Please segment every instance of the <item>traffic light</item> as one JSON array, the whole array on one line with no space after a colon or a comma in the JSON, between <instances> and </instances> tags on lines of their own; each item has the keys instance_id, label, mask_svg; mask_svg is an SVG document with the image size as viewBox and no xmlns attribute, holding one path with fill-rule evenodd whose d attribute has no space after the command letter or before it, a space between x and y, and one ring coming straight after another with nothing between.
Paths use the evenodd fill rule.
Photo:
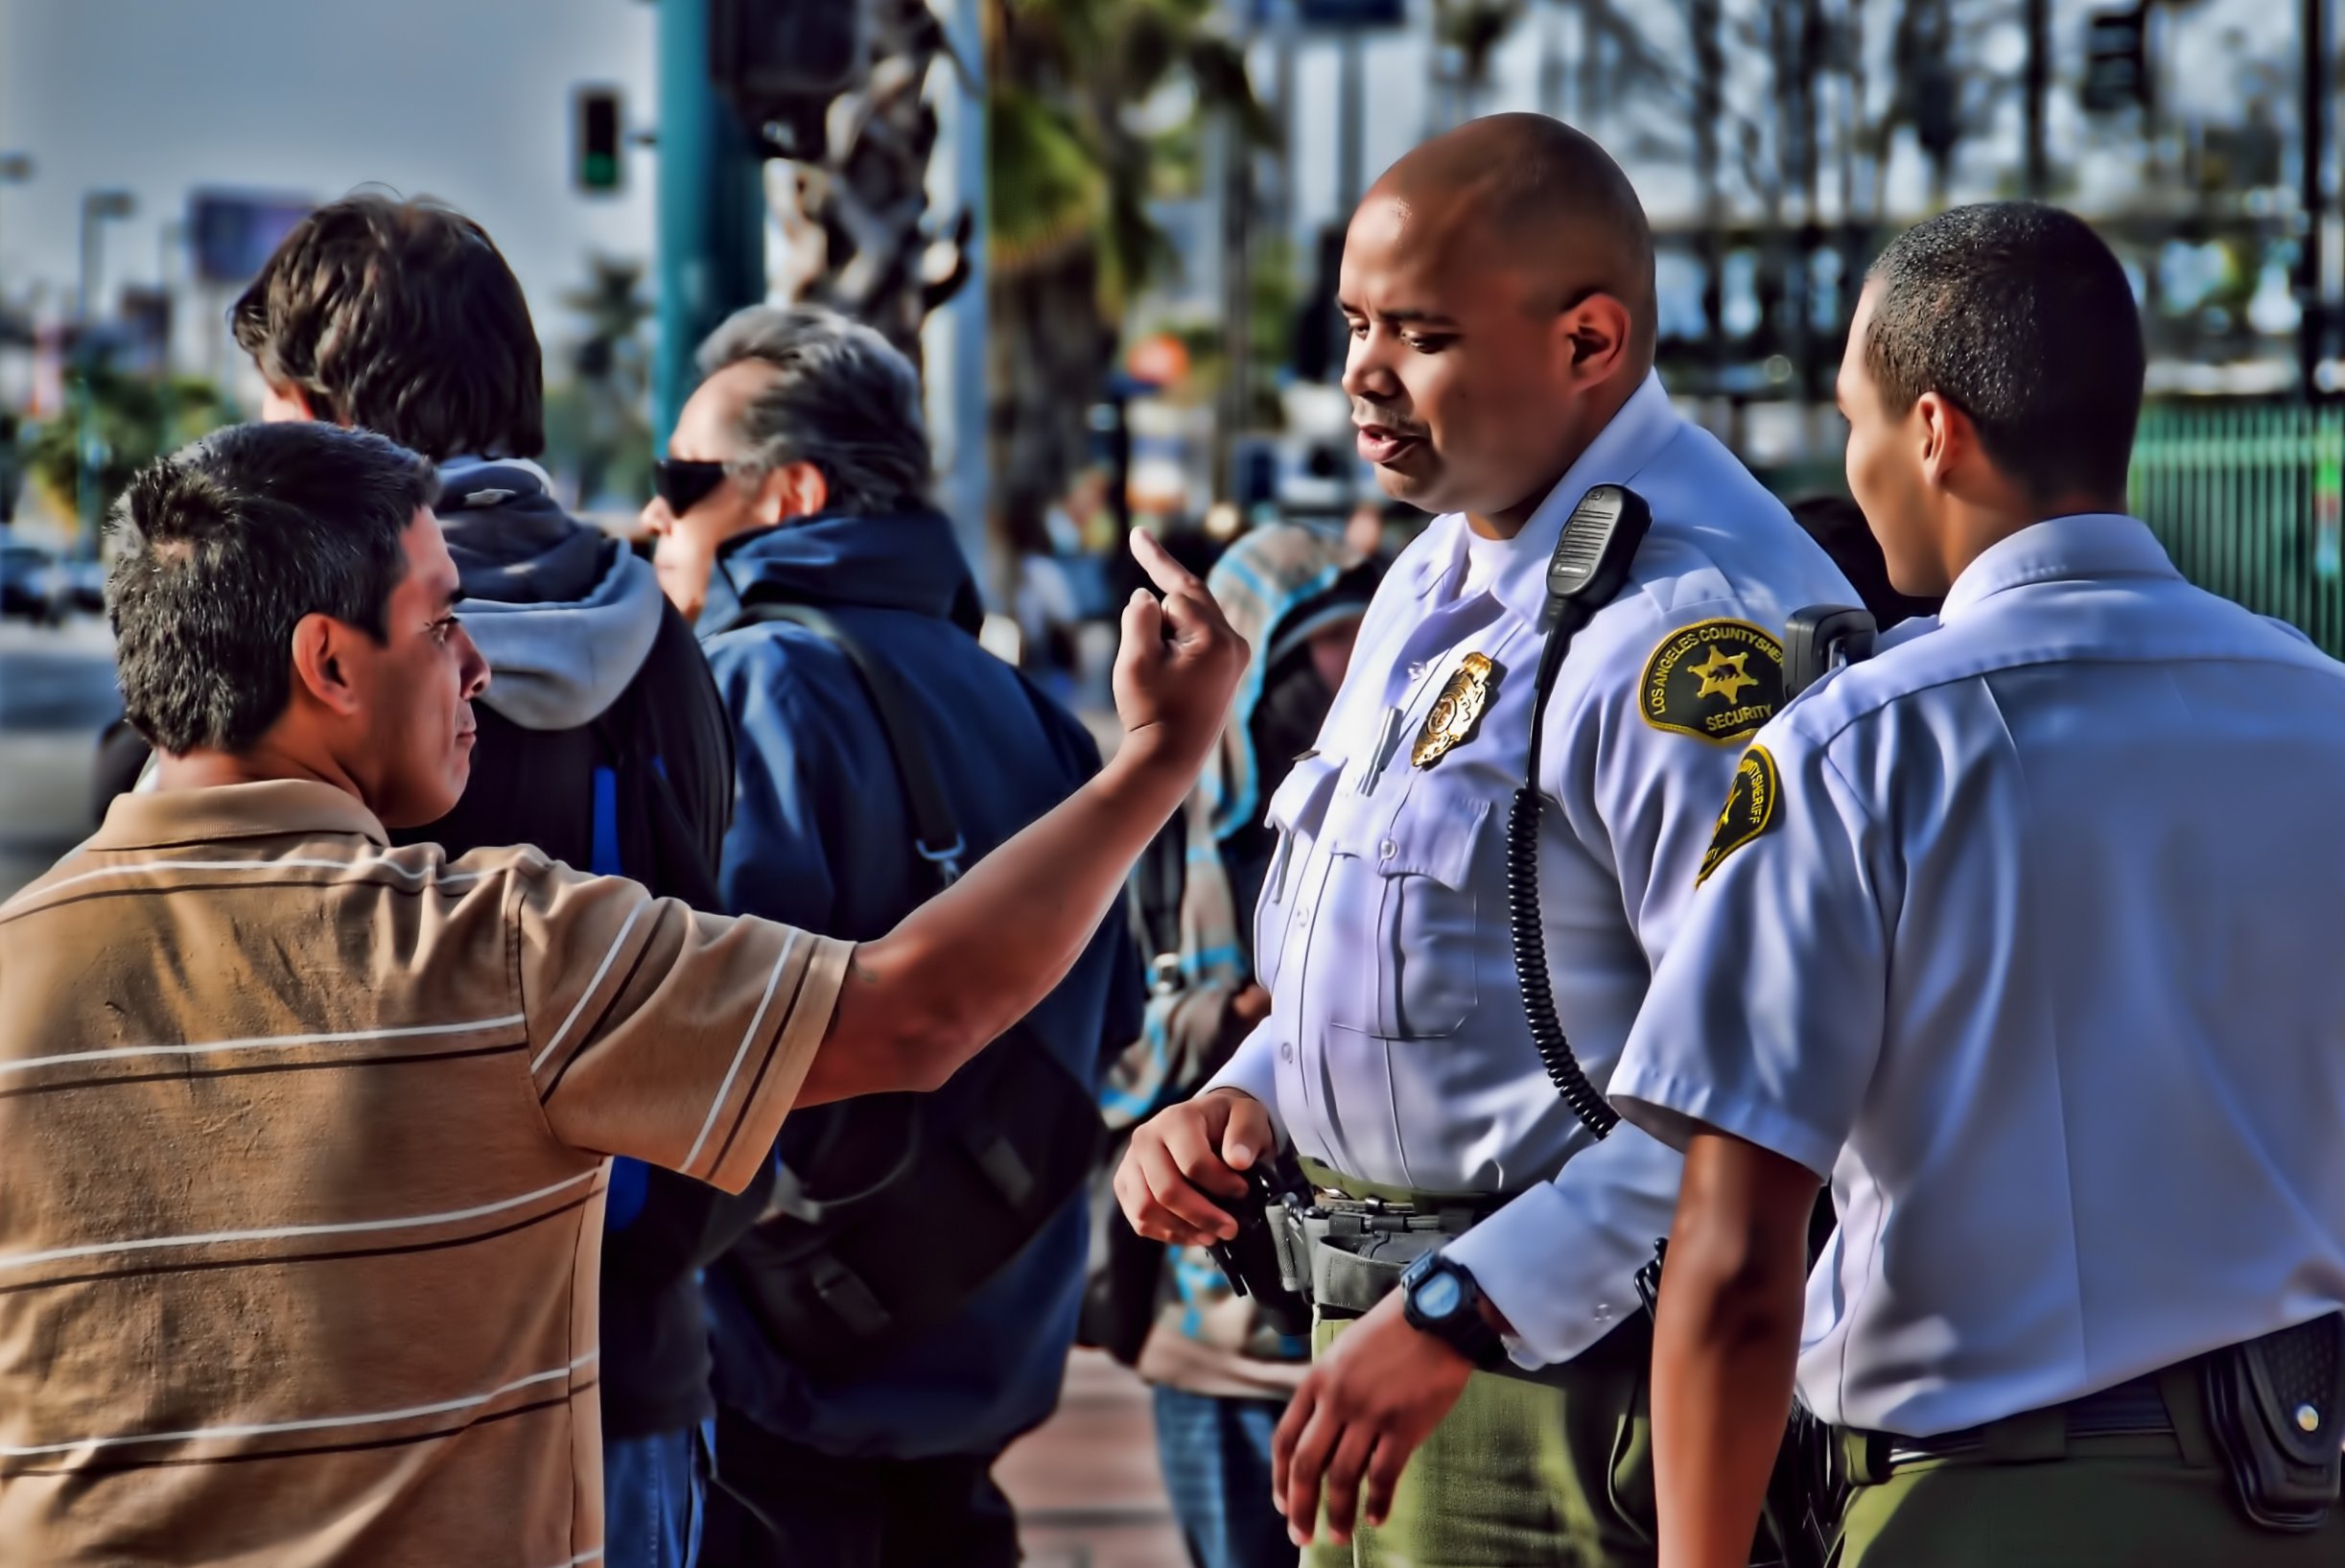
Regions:
<instances>
[{"instance_id":1,"label":"traffic light","mask_svg":"<svg viewBox=\"0 0 2345 1568\"><path fill-rule=\"evenodd\" d=\"M1406 0L1295 0L1298 20L1307 27L1395 28L1406 24L1407 12Z\"/></svg>"},{"instance_id":2,"label":"traffic light","mask_svg":"<svg viewBox=\"0 0 2345 1568\"><path fill-rule=\"evenodd\" d=\"M575 184L583 192L604 194L617 192L622 184L622 121L620 90L602 85L578 88L575 96Z\"/></svg>"},{"instance_id":3,"label":"traffic light","mask_svg":"<svg viewBox=\"0 0 2345 1568\"><path fill-rule=\"evenodd\" d=\"M2139 6L2127 11L2098 13L2087 22L2086 61L2081 102L2087 112L2106 114L2151 103L2151 84L2146 47L2146 6Z\"/></svg>"},{"instance_id":4,"label":"traffic light","mask_svg":"<svg viewBox=\"0 0 2345 1568\"><path fill-rule=\"evenodd\" d=\"M867 25L864 0L710 0L710 80L739 116L781 156L799 161L818 161L826 152L825 117L832 102L860 82L866 69Z\"/></svg>"}]
</instances>

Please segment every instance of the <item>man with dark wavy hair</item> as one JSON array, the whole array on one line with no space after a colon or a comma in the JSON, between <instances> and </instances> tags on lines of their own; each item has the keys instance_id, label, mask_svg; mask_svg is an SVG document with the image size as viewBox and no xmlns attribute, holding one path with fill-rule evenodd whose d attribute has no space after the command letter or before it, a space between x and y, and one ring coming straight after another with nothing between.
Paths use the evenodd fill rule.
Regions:
<instances>
[{"instance_id":1,"label":"man with dark wavy hair","mask_svg":"<svg viewBox=\"0 0 2345 1568\"><path fill-rule=\"evenodd\" d=\"M479 222L437 203L361 193L317 210L294 228L232 310L234 333L267 382L266 419L315 419L379 432L438 465L439 519L463 583L469 629L498 674L481 704L472 781L454 810L407 836L459 852L479 846L529 842L568 864L635 878L661 893L716 908L715 867L731 808L731 732L688 625L665 604L650 568L614 540L568 516L534 458L543 449L541 353L519 282ZM712 1415L696 1263L762 1206L762 1186L738 1205L724 1205L707 1188L628 1161L620 1167L602 1285L605 1350L603 1402L614 1568L677 1568L690 1559L696 1507L696 1427Z\"/></svg>"}]
</instances>

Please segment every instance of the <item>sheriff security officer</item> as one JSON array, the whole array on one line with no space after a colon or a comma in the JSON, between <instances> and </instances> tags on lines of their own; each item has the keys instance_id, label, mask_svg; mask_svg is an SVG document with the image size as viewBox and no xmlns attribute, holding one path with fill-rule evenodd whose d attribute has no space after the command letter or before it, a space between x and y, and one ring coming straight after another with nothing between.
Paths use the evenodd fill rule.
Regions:
<instances>
[{"instance_id":1,"label":"sheriff security officer","mask_svg":"<svg viewBox=\"0 0 2345 1568\"><path fill-rule=\"evenodd\" d=\"M2134 299L2120 263L2078 219L2017 202L1952 210L1894 241L1871 271L1839 378L1850 480L1902 593L1946 593L1941 619L1798 698L1747 750L1696 895L1611 1084L1623 1112L1690 1148L1656 1326L1654 1414L1665 1561L1677 1568L1741 1564L1791 1390L1839 1428L1856 1484L1836 1560L1845 1567L2238 1568L2340 1561L2337 1310L2345 1304L2345 974L2336 950L2345 882L2335 817L2345 787L2345 670L2291 631L2186 584L2122 499L2146 362ZM1827 1174L1841 1228L1801 1305L1806 1212Z\"/></svg>"},{"instance_id":2,"label":"sheriff security officer","mask_svg":"<svg viewBox=\"0 0 2345 1568\"><path fill-rule=\"evenodd\" d=\"M1231 1233L1212 1196L1244 1193L1237 1171L1287 1140L1315 1182L1439 1250L1407 1288L1374 1299L1375 1282L1319 1301L1318 1362L1282 1425L1273 1460L1297 1539L1317 1532L1325 1477L1325 1561L1477 1564L1650 1562L1652 1522L1639 1394L1650 1343L1632 1277L1665 1229L1679 1173L1676 1153L1630 1129L1597 1144L1557 1094L1527 1030L1509 939L1502 840L1535 723L1544 723L1538 878L1553 985L1566 1027L1593 1081L1602 1084L1677 926L1741 748L1782 697L1781 626L1792 608L1852 595L1821 552L1715 439L1677 417L1652 370L1655 331L1653 242L1634 190L1596 143L1549 118L1510 114L1474 122L1419 148L1380 178L1350 222L1340 279L1359 449L1390 494L1439 515L1377 593L1316 752L1298 763L1268 806L1280 841L1257 912L1255 954L1274 1008L1207 1091L1143 1126L1117 1179L1126 1212L1142 1233L1184 1242ZM1543 714L1532 711L1546 569L1567 514L1598 483L1628 485L1653 517L1627 587L1579 633Z\"/></svg>"}]
</instances>

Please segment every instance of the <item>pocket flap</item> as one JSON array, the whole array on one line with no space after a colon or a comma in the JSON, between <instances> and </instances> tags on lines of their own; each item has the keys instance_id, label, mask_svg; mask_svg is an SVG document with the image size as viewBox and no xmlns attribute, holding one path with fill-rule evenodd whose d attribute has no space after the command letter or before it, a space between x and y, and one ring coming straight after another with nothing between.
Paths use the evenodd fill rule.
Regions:
<instances>
[{"instance_id":1,"label":"pocket flap","mask_svg":"<svg viewBox=\"0 0 2345 1568\"><path fill-rule=\"evenodd\" d=\"M1441 786L1428 780L1419 782L1386 830L1383 839L1370 849L1378 871L1387 876L1422 876L1456 889L1465 889L1470 880L1476 850L1491 813L1492 802L1471 790Z\"/></svg>"},{"instance_id":2,"label":"pocket flap","mask_svg":"<svg viewBox=\"0 0 2345 1568\"><path fill-rule=\"evenodd\" d=\"M1265 818L1271 827L1281 831L1314 828L1323 815L1342 773L1343 760L1316 754L1298 760L1271 798Z\"/></svg>"}]
</instances>

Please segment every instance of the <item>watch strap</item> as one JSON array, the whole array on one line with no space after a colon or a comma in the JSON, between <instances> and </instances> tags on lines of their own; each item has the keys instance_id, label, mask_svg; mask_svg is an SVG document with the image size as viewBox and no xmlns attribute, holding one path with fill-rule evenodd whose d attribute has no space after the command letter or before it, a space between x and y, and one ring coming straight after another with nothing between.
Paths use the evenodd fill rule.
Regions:
<instances>
[{"instance_id":1,"label":"watch strap","mask_svg":"<svg viewBox=\"0 0 2345 1568\"><path fill-rule=\"evenodd\" d=\"M1428 1254L1403 1275L1402 1286L1404 1318L1414 1328L1443 1341L1480 1369L1496 1366L1507 1357L1503 1342L1481 1309L1482 1292L1470 1273L1462 1265L1437 1254ZM1437 1273L1451 1275L1461 1288L1459 1309L1439 1319L1419 1312L1415 1294L1424 1280Z\"/></svg>"}]
</instances>

